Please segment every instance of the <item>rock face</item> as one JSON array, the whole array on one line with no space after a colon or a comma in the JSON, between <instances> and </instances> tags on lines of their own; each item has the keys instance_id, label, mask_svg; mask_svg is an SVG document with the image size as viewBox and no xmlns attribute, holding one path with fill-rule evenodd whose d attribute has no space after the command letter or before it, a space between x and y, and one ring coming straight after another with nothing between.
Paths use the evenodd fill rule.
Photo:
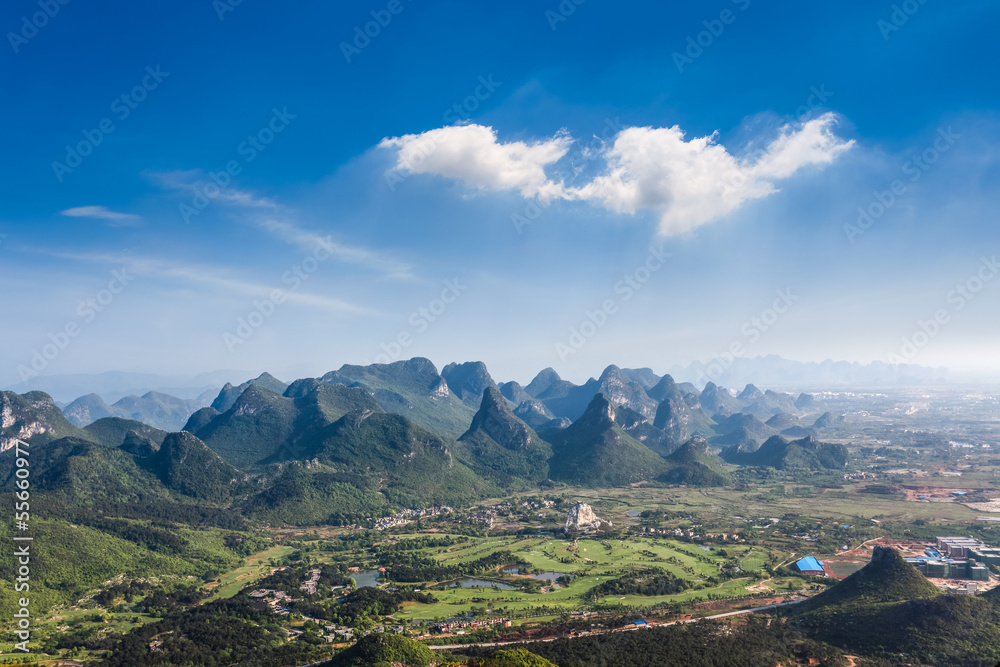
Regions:
<instances>
[{"instance_id":1,"label":"rock face","mask_svg":"<svg viewBox=\"0 0 1000 667\"><path fill-rule=\"evenodd\" d=\"M612 524L601 519L597 516L589 505L584 503L576 503L568 512L567 519L564 528L565 532L584 531L595 531L601 529L603 525L611 528Z\"/></svg>"},{"instance_id":2,"label":"rock face","mask_svg":"<svg viewBox=\"0 0 1000 667\"><path fill-rule=\"evenodd\" d=\"M67 420L49 395L39 391L33 391L20 395L13 392L5 391L0 393L0 453L15 446L16 440L38 439L46 441L68 436L73 436L88 440L90 435L74 426Z\"/></svg>"}]
</instances>

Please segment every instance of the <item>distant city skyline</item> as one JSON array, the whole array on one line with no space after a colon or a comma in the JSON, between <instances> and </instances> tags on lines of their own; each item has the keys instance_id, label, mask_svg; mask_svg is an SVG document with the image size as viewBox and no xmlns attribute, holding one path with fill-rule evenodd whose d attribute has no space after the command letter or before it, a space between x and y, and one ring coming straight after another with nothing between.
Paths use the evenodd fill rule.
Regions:
<instances>
[{"instance_id":1,"label":"distant city skyline","mask_svg":"<svg viewBox=\"0 0 1000 667\"><path fill-rule=\"evenodd\" d=\"M7 298L0 386L35 376L116 370L181 375L224 369L268 370L287 379L358 364L427 357L438 364L482 359L496 378L526 381L545 366L578 383L609 365L652 368L658 373L722 355L916 364L987 378L1000 373L997 199L1000 90L994 87L996 3L920 4L909 14L893 4L849 2L823 7L759 4L750 0L651 7L642 3L479 6L448 2L335 6L311 2L288 9L225 2L95 8L70 2L38 22L39 3L19 0L0 10L9 48L0 72L9 134L0 187L0 270Z\"/></svg>"}]
</instances>

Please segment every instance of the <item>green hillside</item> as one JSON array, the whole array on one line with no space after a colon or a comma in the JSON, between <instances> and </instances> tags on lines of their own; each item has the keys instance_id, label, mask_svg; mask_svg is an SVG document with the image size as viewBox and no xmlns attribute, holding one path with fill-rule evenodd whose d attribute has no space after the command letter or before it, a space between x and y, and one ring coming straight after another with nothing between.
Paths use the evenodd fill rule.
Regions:
<instances>
[{"instance_id":1,"label":"green hillside","mask_svg":"<svg viewBox=\"0 0 1000 667\"><path fill-rule=\"evenodd\" d=\"M502 649L494 653L489 658L475 658L468 663L470 667L558 667L548 660L530 652L525 649L512 648L510 649Z\"/></svg>"},{"instance_id":2,"label":"green hillside","mask_svg":"<svg viewBox=\"0 0 1000 667\"><path fill-rule=\"evenodd\" d=\"M427 667L436 661L434 653L424 645L405 637L387 633L377 633L362 638L351 647L338 654L326 664L330 667L395 667L399 665L407 667Z\"/></svg>"},{"instance_id":3,"label":"green hillside","mask_svg":"<svg viewBox=\"0 0 1000 667\"><path fill-rule=\"evenodd\" d=\"M146 424L142 422L118 417L105 417L87 425L84 429L99 443L111 447L118 447L124 442L126 435L129 431L161 444L168 432Z\"/></svg>"},{"instance_id":4,"label":"green hillside","mask_svg":"<svg viewBox=\"0 0 1000 667\"><path fill-rule=\"evenodd\" d=\"M684 484L692 486L723 486L728 484L732 481L724 468L723 460L710 451L708 442L700 436L696 436L665 458L672 468L659 477L659 481L672 484Z\"/></svg>"},{"instance_id":5,"label":"green hillside","mask_svg":"<svg viewBox=\"0 0 1000 667\"><path fill-rule=\"evenodd\" d=\"M891 602L933 597L940 595L940 590L929 581L912 565L904 559L894 549L876 546L871 560L865 567L839 582L829 589L796 607L796 613L802 613L815 609L846 604L865 604Z\"/></svg>"},{"instance_id":6,"label":"green hillside","mask_svg":"<svg viewBox=\"0 0 1000 667\"><path fill-rule=\"evenodd\" d=\"M466 431L474 415L475 409L447 390L447 384L430 360L418 357L403 361L365 366L346 365L323 376L321 381L348 385L359 384L372 391L376 399L385 411L403 415L431 431L447 438L457 438Z\"/></svg>"},{"instance_id":7,"label":"green hillside","mask_svg":"<svg viewBox=\"0 0 1000 667\"><path fill-rule=\"evenodd\" d=\"M528 426L513 414L500 392L494 387L488 387L483 393L480 409L476 414L468 431L460 437L458 441L463 460L475 471L506 487L529 481L536 483L547 479L549 470L548 459L551 454L551 446L543 440Z\"/></svg>"},{"instance_id":8,"label":"green hillside","mask_svg":"<svg viewBox=\"0 0 1000 667\"><path fill-rule=\"evenodd\" d=\"M621 486L644 480L652 480L667 470L669 466L666 461L648 448L628 435L614 421L614 408L604 395L598 394L593 399L583 415L578 420L562 431L550 436L553 446L553 456L550 462L550 475L553 479L588 486Z\"/></svg>"},{"instance_id":9,"label":"green hillside","mask_svg":"<svg viewBox=\"0 0 1000 667\"><path fill-rule=\"evenodd\" d=\"M376 476L380 481L380 490L390 502L405 507L416 505L450 504L470 500L495 487L485 481L456 459L452 447L444 440L401 415L365 410L350 413L316 433L303 443L303 458L317 461L334 471Z\"/></svg>"},{"instance_id":10,"label":"green hillside","mask_svg":"<svg viewBox=\"0 0 1000 667\"><path fill-rule=\"evenodd\" d=\"M294 400L253 384L240 395L228 410L214 417L204 426L192 432L232 465L243 468L259 463L275 455L294 433L297 413Z\"/></svg>"},{"instance_id":11,"label":"green hillside","mask_svg":"<svg viewBox=\"0 0 1000 667\"><path fill-rule=\"evenodd\" d=\"M326 523L337 525L356 522L366 517L383 516L390 511L390 503L379 491L379 484L377 479L352 473L335 472L323 467L307 467L297 463L286 464L277 478L273 480L267 488L251 496L241 504L241 509L251 519L268 524L312 525Z\"/></svg>"},{"instance_id":12,"label":"green hillside","mask_svg":"<svg viewBox=\"0 0 1000 667\"><path fill-rule=\"evenodd\" d=\"M819 442L810 437L792 441L788 441L780 436L772 436L757 449L749 452L741 450L739 446L732 446L722 452L723 459L734 464L761 467L772 467L778 469L811 469L815 470L844 468L848 460L848 453L845 445Z\"/></svg>"},{"instance_id":13,"label":"green hillside","mask_svg":"<svg viewBox=\"0 0 1000 667\"><path fill-rule=\"evenodd\" d=\"M896 552L890 548L876 547L871 562L860 570L821 594L789 609L788 613L796 624L815 638L866 655L886 658L905 654L920 665L979 665L1000 659L1000 600L990 596L944 595Z\"/></svg>"},{"instance_id":14,"label":"green hillside","mask_svg":"<svg viewBox=\"0 0 1000 667\"><path fill-rule=\"evenodd\" d=\"M289 386L266 372L256 378L235 386L227 382L213 402L211 407L221 413L229 410L243 393L247 389L251 386L256 386L278 394L283 394Z\"/></svg>"},{"instance_id":15,"label":"green hillside","mask_svg":"<svg viewBox=\"0 0 1000 667\"><path fill-rule=\"evenodd\" d=\"M212 502L225 502L231 499L242 477L238 470L226 462L199 439L186 432L168 434L158 450L142 461L145 468L153 473L169 488L195 499Z\"/></svg>"}]
</instances>

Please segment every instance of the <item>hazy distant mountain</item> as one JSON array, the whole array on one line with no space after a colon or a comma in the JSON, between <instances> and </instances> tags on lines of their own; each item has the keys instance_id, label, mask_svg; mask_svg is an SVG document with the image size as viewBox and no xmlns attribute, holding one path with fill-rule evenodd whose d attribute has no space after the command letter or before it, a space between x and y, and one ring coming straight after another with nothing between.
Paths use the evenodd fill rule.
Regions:
<instances>
[{"instance_id":1,"label":"hazy distant mountain","mask_svg":"<svg viewBox=\"0 0 1000 667\"><path fill-rule=\"evenodd\" d=\"M512 381L511 382L501 383L498 385L502 395L515 405L519 405L526 401L534 399L518 382Z\"/></svg>"},{"instance_id":2,"label":"hazy distant mountain","mask_svg":"<svg viewBox=\"0 0 1000 667\"><path fill-rule=\"evenodd\" d=\"M755 416L751 414L739 412L724 418L718 417L717 424L713 427L715 432L720 435L724 435L743 430L745 432L762 441L775 434L775 430Z\"/></svg>"},{"instance_id":3,"label":"hazy distant mountain","mask_svg":"<svg viewBox=\"0 0 1000 667\"><path fill-rule=\"evenodd\" d=\"M780 431L798 425L798 420L792 415L782 412L773 415L764 423L771 428Z\"/></svg>"},{"instance_id":4,"label":"hazy distant mountain","mask_svg":"<svg viewBox=\"0 0 1000 667\"><path fill-rule=\"evenodd\" d=\"M825 412L816 419L813 425L813 429L826 429L833 428L844 423L846 419L841 415L835 415L830 412Z\"/></svg>"},{"instance_id":5,"label":"hazy distant mountain","mask_svg":"<svg viewBox=\"0 0 1000 667\"><path fill-rule=\"evenodd\" d=\"M718 386L713 382L708 382L699 396L699 401L703 409L712 415L719 413L723 415L728 415L734 412L739 412L743 406L740 400L730 394L726 388Z\"/></svg>"},{"instance_id":6,"label":"hazy distant mountain","mask_svg":"<svg viewBox=\"0 0 1000 667\"><path fill-rule=\"evenodd\" d=\"M445 380L451 392L466 404L478 409L486 390L490 388L497 388L496 384L490 375L485 364L479 360L475 362L455 363L448 364L441 370L441 375Z\"/></svg>"},{"instance_id":7,"label":"hazy distant mountain","mask_svg":"<svg viewBox=\"0 0 1000 667\"><path fill-rule=\"evenodd\" d=\"M567 381L562 380L556 371L550 367L539 372L531 382L525 387L525 391L531 396L536 397L540 396L543 392L561 386L567 386L567 390L575 385ZM556 395L565 395L564 391Z\"/></svg>"},{"instance_id":8,"label":"hazy distant mountain","mask_svg":"<svg viewBox=\"0 0 1000 667\"><path fill-rule=\"evenodd\" d=\"M63 413L70 422L78 426L83 427L99 419L107 417L118 417L142 422L167 431L176 431L181 429L192 413L205 405L196 399L182 399L169 395L151 391L141 396L126 396L109 406L98 394L89 394L76 399L63 409Z\"/></svg>"},{"instance_id":9,"label":"hazy distant mountain","mask_svg":"<svg viewBox=\"0 0 1000 667\"><path fill-rule=\"evenodd\" d=\"M643 388L648 390L656 385L662 378L647 367L636 369L621 369L623 373L630 379L640 384Z\"/></svg>"},{"instance_id":10,"label":"hazy distant mountain","mask_svg":"<svg viewBox=\"0 0 1000 667\"><path fill-rule=\"evenodd\" d=\"M680 441L671 433L666 432L654 426L639 413L624 406L616 406L614 418L616 423L630 436L640 442L659 455L666 456L672 452L680 445Z\"/></svg>"},{"instance_id":11,"label":"hazy distant mountain","mask_svg":"<svg viewBox=\"0 0 1000 667\"><path fill-rule=\"evenodd\" d=\"M100 395L104 401L111 403L129 395L140 396L152 390L185 399L198 399L208 390L214 395L225 382L239 382L248 375L245 371L214 371L191 376L174 376L116 371L94 374L71 374L39 376L8 388L21 394L31 390L45 391L57 401L67 403L79 397L93 393Z\"/></svg>"},{"instance_id":12,"label":"hazy distant mountain","mask_svg":"<svg viewBox=\"0 0 1000 667\"><path fill-rule=\"evenodd\" d=\"M541 401L529 398L520 403L513 411L517 417L536 430L550 423L555 417Z\"/></svg>"},{"instance_id":13,"label":"hazy distant mountain","mask_svg":"<svg viewBox=\"0 0 1000 667\"><path fill-rule=\"evenodd\" d=\"M117 416L114 411L98 394L92 393L78 398L62 408L63 415L72 423L81 428L99 419L112 416Z\"/></svg>"},{"instance_id":14,"label":"hazy distant mountain","mask_svg":"<svg viewBox=\"0 0 1000 667\"><path fill-rule=\"evenodd\" d=\"M617 366L609 365L597 380L590 378L584 385L567 387L567 383L555 382L537 396L557 416L577 419L588 407L595 395L602 394L615 404L625 406L651 420L655 417L658 406L657 401L649 397L641 384L632 380Z\"/></svg>"},{"instance_id":15,"label":"hazy distant mountain","mask_svg":"<svg viewBox=\"0 0 1000 667\"><path fill-rule=\"evenodd\" d=\"M794 397L788 394L778 393L769 389L756 397L741 409L745 413L752 414L763 420L767 420L772 416L784 412L789 412L793 413L799 411L794 402Z\"/></svg>"},{"instance_id":16,"label":"hazy distant mountain","mask_svg":"<svg viewBox=\"0 0 1000 667\"><path fill-rule=\"evenodd\" d=\"M706 363L694 362L686 366L675 366L668 371L675 379L692 382L701 387L708 381L730 386L741 386L751 382L758 385L816 387L851 386L855 387L929 384L945 382L948 376L947 369L933 368L911 364L888 364L878 361L867 364L841 361L837 362L828 360L820 363L792 361L775 355L752 357L723 362L713 360Z\"/></svg>"},{"instance_id":17,"label":"hazy distant mountain","mask_svg":"<svg viewBox=\"0 0 1000 667\"><path fill-rule=\"evenodd\" d=\"M821 409L822 405L812 394L800 393L796 399L794 404L797 409L807 412L814 412L817 410Z\"/></svg>"}]
</instances>

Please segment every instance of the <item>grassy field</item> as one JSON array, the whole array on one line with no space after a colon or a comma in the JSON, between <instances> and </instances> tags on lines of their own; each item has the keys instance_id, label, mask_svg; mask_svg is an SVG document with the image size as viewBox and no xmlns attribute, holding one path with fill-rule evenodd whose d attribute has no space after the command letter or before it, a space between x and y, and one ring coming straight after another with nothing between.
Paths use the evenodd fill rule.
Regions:
<instances>
[{"instance_id":1,"label":"grassy field","mask_svg":"<svg viewBox=\"0 0 1000 667\"><path fill-rule=\"evenodd\" d=\"M645 607L662 603L747 595L747 587L756 582L750 577L727 581L721 584L668 596L611 596L594 599L587 593L594 586L632 570L654 567L665 570L698 586L706 585L708 578L719 574L719 565L731 559L746 560L759 570L767 561L770 553L758 547L753 549L743 545L725 545L726 555L674 540L637 536L625 540L569 539L563 536L524 537L505 536L479 538L449 547L430 547L420 552L446 565L465 563L507 550L532 570L575 576L570 585L545 592L533 593L490 586L466 588L434 588L432 592L439 602L431 604L407 603L395 618L417 621L449 618L479 608L490 608L510 616L537 616L558 610L570 612L591 604ZM510 583L511 578L498 570L494 575L484 574L475 578ZM336 557L352 564L362 560L361 554L353 561L350 555L340 554ZM223 582L234 587L236 582L230 577Z\"/></svg>"},{"instance_id":2,"label":"grassy field","mask_svg":"<svg viewBox=\"0 0 1000 667\"><path fill-rule=\"evenodd\" d=\"M638 487L626 489L567 489L567 498L572 501L581 501L592 505L599 515L614 522L624 521L626 510L655 510L664 509L676 512L690 511L702 517L720 520L730 519L737 515L744 517L779 517L787 513L794 513L822 519L844 519L859 516L867 518L884 517L905 521L919 519L939 521L943 520L970 521L981 513L956 503L924 503L895 500L888 497L855 492L849 488L842 490L817 488L815 497L770 496L762 497L763 491L739 491L727 488L679 488L659 489ZM952 480L949 485L960 486L973 480Z\"/></svg>"},{"instance_id":3,"label":"grassy field","mask_svg":"<svg viewBox=\"0 0 1000 667\"><path fill-rule=\"evenodd\" d=\"M206 584L205 588L212 592L207 600L212 600L229 598L235 595L246 585L260 578L271 569L269 559L280 559L294 551L293 547L278 545L247 558L247 564L225 574L216 581Z\"/></svg>"}]
</instances>

